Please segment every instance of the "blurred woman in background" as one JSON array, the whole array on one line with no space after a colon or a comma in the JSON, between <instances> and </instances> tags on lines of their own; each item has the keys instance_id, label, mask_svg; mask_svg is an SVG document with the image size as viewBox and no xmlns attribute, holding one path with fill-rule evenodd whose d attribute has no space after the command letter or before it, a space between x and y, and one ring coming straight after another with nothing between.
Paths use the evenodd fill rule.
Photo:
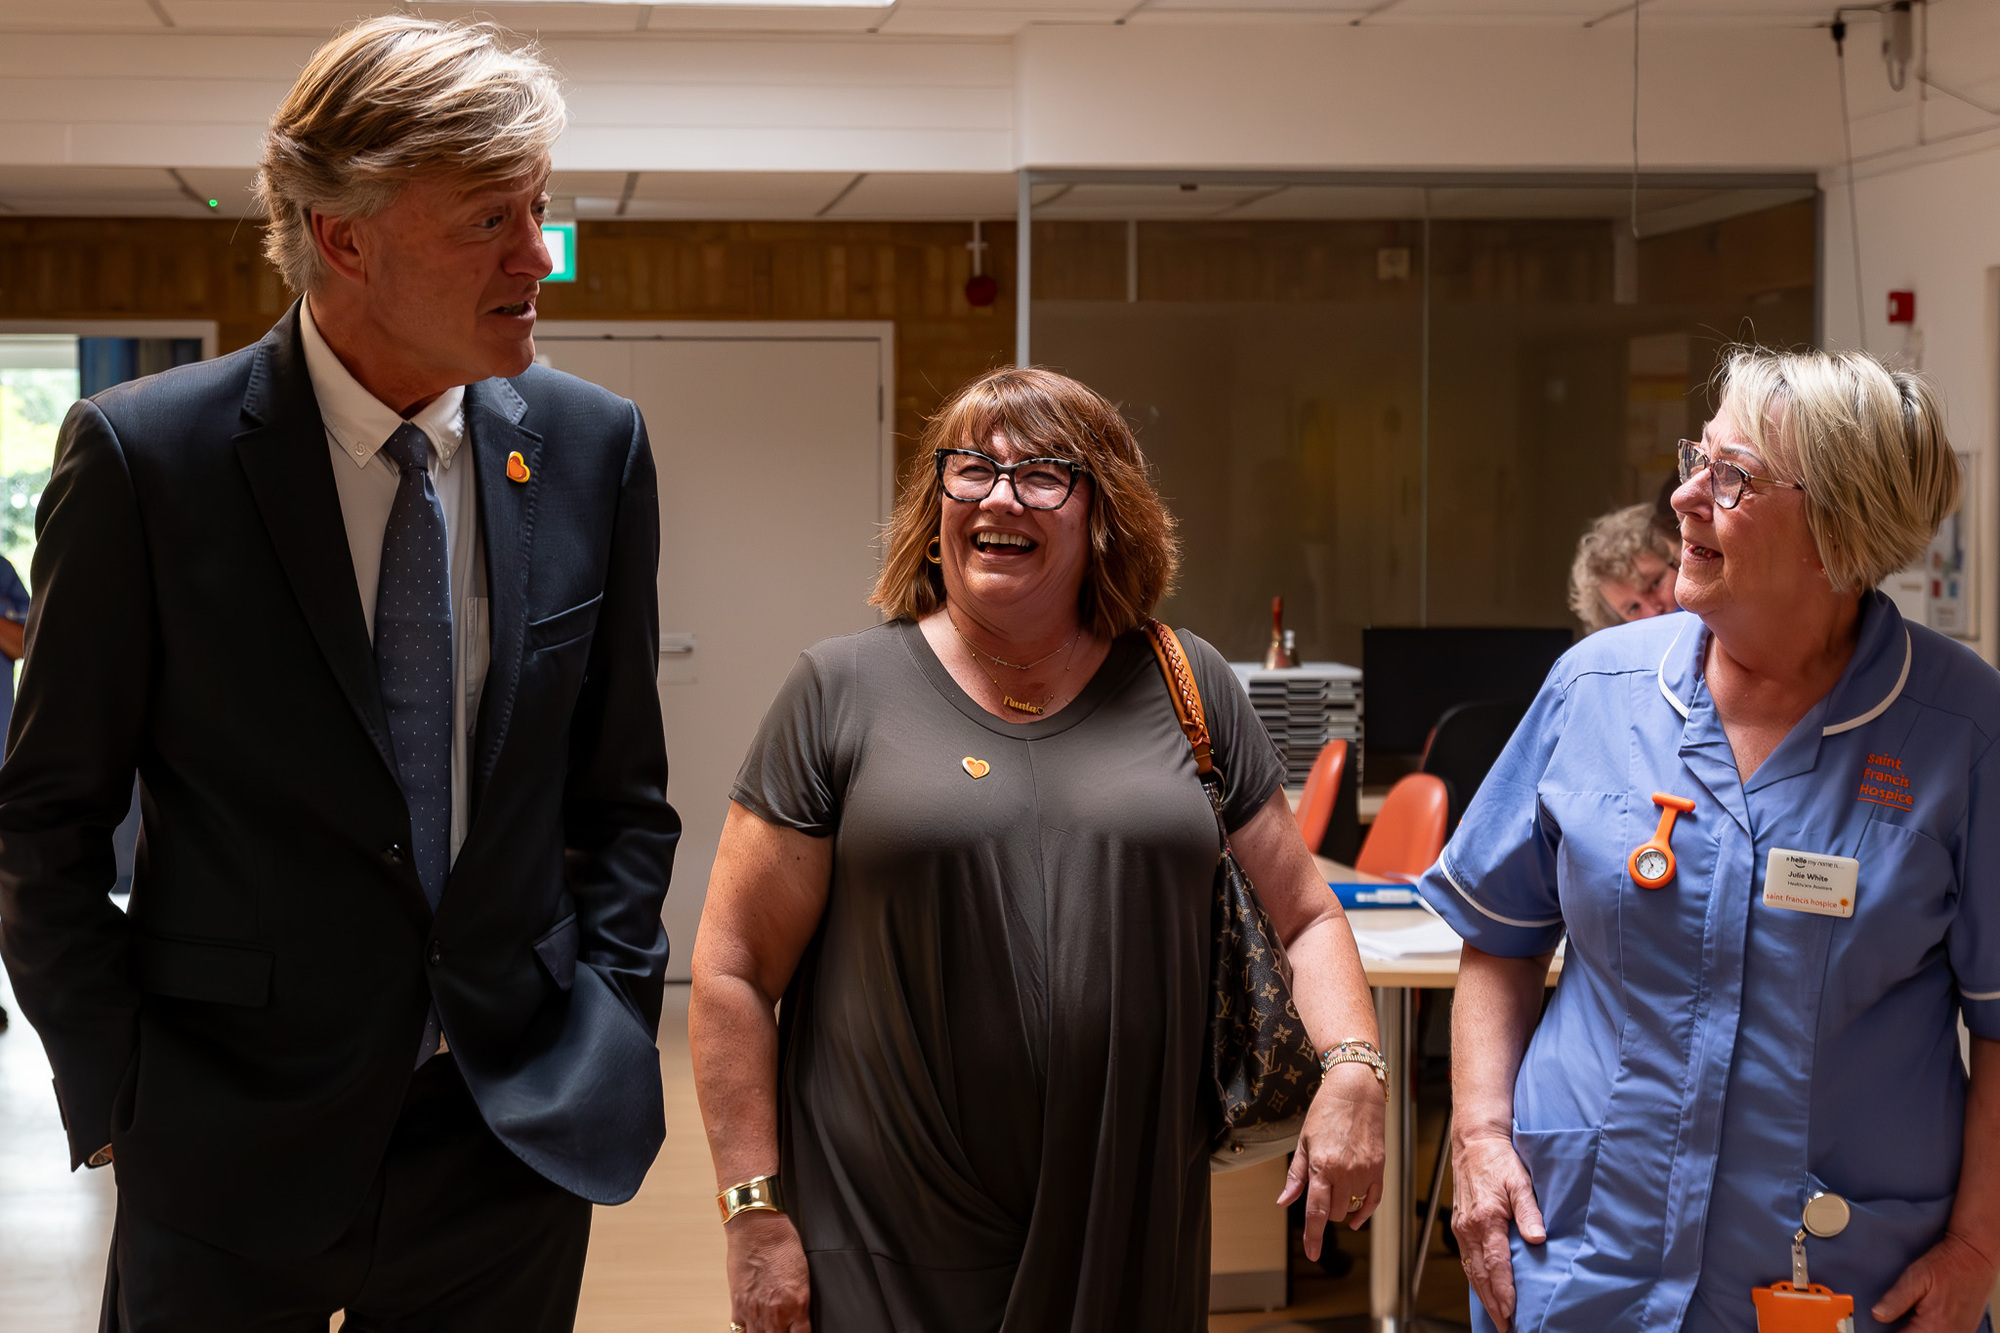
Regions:
<instances>
[{"instance_id":1,"label":"blurred woman in background","mask_svg":"<svg viewBox=\"0 0 2000 1333\"><path fill-rule=\"evenodd\" d=\"M1590 633L1618 624L1665 614L1679 609L1675 597L1675 572L1679 563L1675 542L1657 525L1654 505L1642 503L1612 511L1595 520L1579 542L1571 573L1569 605Z\"/></svg>"}]
</instances>

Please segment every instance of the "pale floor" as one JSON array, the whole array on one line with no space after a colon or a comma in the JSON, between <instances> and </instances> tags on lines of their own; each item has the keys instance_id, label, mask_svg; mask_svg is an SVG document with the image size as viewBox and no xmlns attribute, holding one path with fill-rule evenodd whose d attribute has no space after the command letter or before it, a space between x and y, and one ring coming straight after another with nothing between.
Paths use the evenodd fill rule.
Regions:
<instances>
[{"instance_id":1,"label":"pale floor","mask_svg":"<svg viewBox=\"0 0 2000 1333\"><path fill-rule=\"evenodd\" d=\"M36 1036L19 1017L10 989L0 975L0 1001L16 1018L0 1037L0 1333L84 1333L95 1328L114 1202L114 1182L108 1171L70 1173L46 1061ZM685 987L670 987L661 1036L668 1134L665 1148L637 1198L623 1207L596 1210L577 1328L584 1333L724 1330L729 1318L723 1274L723 1239L713 1206L713 1181L689 1069ZM1343 1245L1357 1260L1354 1274L1339 1282L1301 1275L1293 1282L1293 1305L1283 1312L1215 1315L1210 1333L1301 1333L1330 1326L1321 1321L1366 1310L1366 1233L1344 1236ZM1422 1313L1463 1320L1466 1288L1455 1262L1440 1253L1427 1271ZM1427 1158L1436 1131L1434 1123L1420 1128L1421 1157ZM1420 1179L1427 1180L1428 1160L1419 1160Z\"/></svg>"}]
</instances>

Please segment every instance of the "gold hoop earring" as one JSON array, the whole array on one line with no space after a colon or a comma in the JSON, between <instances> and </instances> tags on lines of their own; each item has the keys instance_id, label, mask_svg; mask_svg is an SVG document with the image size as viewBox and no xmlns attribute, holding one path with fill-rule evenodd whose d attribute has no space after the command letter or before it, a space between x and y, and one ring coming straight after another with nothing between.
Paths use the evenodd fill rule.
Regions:
<instances>
[{"instance_id":1,"label":"gold hoop earring","mask_svg":"<svg viewBox=\"0 0 2000 1333\"><path fill-rule=\"evenodd\" d=\"M926 557L929 562L936 565L941 565L942 561L941 552L941 539L933 536L927 548Z\"/></svg>"}]
</instances>

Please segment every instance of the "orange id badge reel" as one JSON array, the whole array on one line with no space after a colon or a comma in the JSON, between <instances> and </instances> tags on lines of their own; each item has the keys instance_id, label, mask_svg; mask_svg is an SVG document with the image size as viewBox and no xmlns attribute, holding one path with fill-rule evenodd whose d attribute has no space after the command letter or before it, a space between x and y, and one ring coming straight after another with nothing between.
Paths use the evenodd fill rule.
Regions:
<instances>
[{"instance_id":1,"label":"orange id badge reel","mask_svg":"<svg viewBox=\"0 0 2000 1333\"><path fill-rule=\"evenodd\" d=\"M1802 1290L1787 1282L1778 1282L1767 1288L1753 1288L1752 1296L1756 1312L1758 1333L1854 1333L1852 1296L1836 1293L1824 1286L1812 1283Z\"/></svg>"},{"instance_id":2,"label":"orange id badge reel","mask_svg":"<svg viewBox=\"0 0 2000 1333\"><path fill-rule=\"evenodd\" d=\"M1794 1236L1792 1247L1792 1279L1751 1290L1759 1333L1854 1333L1853 1298L1810 1281L1806 1267L1805 1240L1808 1233L1825 1238L1838 1234L1847 1224L1849 1212L1846 1201L1836 1194L1815 1194L1806 1204L1803 1227Z\"/></svg>"}]
</instances>

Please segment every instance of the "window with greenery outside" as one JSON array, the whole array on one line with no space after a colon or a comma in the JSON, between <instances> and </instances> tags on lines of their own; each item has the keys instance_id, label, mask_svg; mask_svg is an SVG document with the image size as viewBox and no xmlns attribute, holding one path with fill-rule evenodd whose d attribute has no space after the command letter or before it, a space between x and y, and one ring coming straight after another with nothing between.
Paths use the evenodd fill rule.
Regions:
<instances>
[{"instance_id":1,"label":"window with greenery outside","mask_svg":"<svg viewBox=\"0 0 2000 1333\"><path fill-rule=\"evenodd\" d=\"M35 539L35 512L51 473L58 429L65 414L79 395L79 379L75 369L0 368L0 485L0 553L13 563L24 583L28 582Z\"/></svg>"}]
</instances>

